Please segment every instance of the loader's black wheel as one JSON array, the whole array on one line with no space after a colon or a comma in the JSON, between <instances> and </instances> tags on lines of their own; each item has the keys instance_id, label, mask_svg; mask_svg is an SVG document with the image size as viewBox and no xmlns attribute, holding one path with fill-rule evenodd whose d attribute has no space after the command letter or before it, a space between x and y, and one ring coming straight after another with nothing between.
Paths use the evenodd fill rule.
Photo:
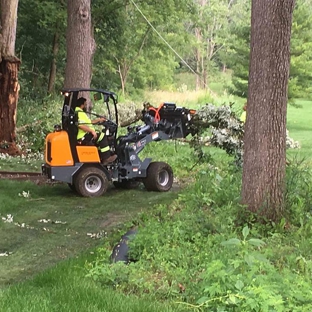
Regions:
<instances>
[{"instance_id":1,"label":"loader's black wheel","mask_svg":"<svg viewBox=\"0 0 312 312\"><path fill-rule=\"evenodd\" d=\"M131 180L123 180L119 182L118 181L114 181L113 184L117 189L126 189L131 190L129 189L134 189L138 188L138 187L140 183L139 181Z\"/></svg>"},{"instance_id":2,"label":"loader's black wheel","mask_svg":"<svg viewBox=\"0 0 312 312\"><path fill-rule=\"evenodd\" d=\"M100 196L106 192L108 187L108 180L106 175L101 169L94 167L88 167L83 169L79 172L75 178L74 183L77 192L84 197L96 197Z\"/></svg>"},{"instance_id":3,"label":"loader's black wheel","mask_svg":"<svg viewBox=\"0 0 312 312\"><path fill-rule=\"evenodd\" d=\"M143 183L145 187L148 191L154 191L165 192L170 190L172 186L173 182L173 171L172 169L167 163L163 162L152 162L149 166L147 170L147 177L143 179Z\"/></svg>"}]
</instances>

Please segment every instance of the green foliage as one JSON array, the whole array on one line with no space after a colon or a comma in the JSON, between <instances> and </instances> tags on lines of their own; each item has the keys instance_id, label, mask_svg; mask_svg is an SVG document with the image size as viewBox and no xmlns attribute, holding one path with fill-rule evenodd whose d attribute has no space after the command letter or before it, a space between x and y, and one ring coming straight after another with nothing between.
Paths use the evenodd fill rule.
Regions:
<instances>
[{"instance_id":1,"label":"green foliage","mask_svg":"<svg viewBox=\"0 0 312 312\"><path fill-rule=\"evenodd\" d=\"M256 238L248 238L250 229L245 226L242 231L242 239L236 238L232 238L221 243L228 251L227 257L213 261L204 274L204 278L209 283L204 289L205 296L199 299L197 303L201 306L209 308L213 311L302 311L302 304L306 304L311 308L311 301L305 288L309 282L304 278L300 279L294 288L292 278L299 278L288 269L283 272L278 272L266 254L266 244L263 240Z\"/></svg>"},{"instance_id":2,"label":"green foliage","mask_svg":"<svg viewBox=\"0 0 312 312\"><path fill-rule=\"evenodd\" d=\"M17 141L22 150L29 152L43 152L45 140L47 134L53 131L54 124L61 124L61 112L63 99L59 98L54 98L49 96L44 98L41 102L38 101L21 99L19 105L20 107L17 122Z\"/></svg>"},{"instance_id":3,"label":"green foliage","mask_svg":"<svg viewBox=\"0 0 312 312\"><path fill-rule=\"evenodd\" d=\"M20 0L18 4L18 17L16 43L16 54L21 58L22 62L21 68L19 74L19 78L21 86L21 97L30 95L34 99L35 97L42 98L47 92L48 80L53 56L52 52L53 48L54 35L60 36L57 42L59 51L56 57L56 63L58 70L58 74L56 78L56 91L58 91L62 85L64 69L65 69L65 40L66 18L66 2L55 0L30 0Z\"/></svg>"},{"instance_id":4,"label":"green foliage","mask_svg":"<svg viewBox=\"0 0 312 312\"><path fill-rule=\"evenodd\" d=\"M108 270L112 265L108 262L106 247L110 250L111 246L106 245L104 258L100 258L101 266L95 265L90 271L90 275L94 276L103 283L114 284L114 288L130 292L146 292L168 298L185 297L183 293L180 294L178 284L186 285L191 273L196 279L196 266L204 265L207 252L201 253L200 250L205 250L214 244L214 238L210 241L206 241L207 236L218 230L209 216L214 213L208 208L215 205L215 197L223 184L221 177L216 179L212 169L209 179L204 171L198 174L197 182L183 192L179 200L168 207L167 205L160 205L154 208L151 214L143 213L135 223L139 225L139 232L131 244L131 258L141 260L128 266L119 266L113 273L114 281L111 280L112 276L108 274L100 274L101 270ZM192 203L192 206L188 208L182 203ZM203 180L209 183L203 185ZM186 270L190 274L185 275ZM207 180L211 180L210 184Z\"/></svg>"},{"instance_id":5,"label":"green foliage","mask_svg":"<svg viewBox=\"0 0 312 312\"><path fill-rule=\"evenodd\" d=\"M160 300L174 301L180 307L201 311L307 311L312 308L311 291L311 271L312 267L309 237L312 231L311 202L304 199L304 194L308 191L312 181L312 176L305 176L305 172L292 173L287 180L294 188L294 193L301 188L297 201L293 201L290 209L298 215L278 225L267 227L254 223L247 226L238 222L245 209L239 205L241 173L227 170L220 163L222 170L215 167L202 165L191 184L181 193L176 201L169 205L157 205L152 211L143 213L133 223L139 227L138 233L130 243L130 258L137 260L129 265L121 263L111 264L109 258L114 242L105 242L96 261L88 264L88 275L106 287L113 287L118 291L140 295L146 293ZM299 237L296 241L292 237Z\"/></svg>"},{"instance_id":6,"label":"green foliage","mask_svg":"<svg viewBox=\"0 0 312 312\"><path fill-rule=\"evenodd\" d=\"M222 69L229 68L233 71L233 86L229 86L230 93L247 97L250 24L250 1L211 1L205 4L197 2L171 0L167 1L138 1L136 6L130 1L115 0L111 1L95 0L92 4L92 18L96 48L93 60L93 69L92 84L98 87L117 91L122 88L122 81L127 94L133 94L138 89L160 89L173 90L182 86L190 90L195 88L195 74L193 81L177 82L174 77L176 73L197 72L202 86L208 87ZM19 77L21 88L21 99L30 95L32 99L45 97L52 61L56 64L55 89L56 93L63 85L66 60L66 5L65 1L49 0L19 0L16 48L16 52L22 61ZM289 87L289 97L310 96L311 74L311 36L310 32L311 18L311 1L298 0L294 13L293 32L291 44L291 65Z\"/></svg>"},{"instance_id":7,"label":"green foliage","mask_svg":"<svg viewBox=\"0 0 312 312\"><path fill-rule=\"evenodd\" d=\"M311 33L310 31L312 23L311 12L311 1L297 0L293 16L291 47L291 54L290 75L288 93L289 100L292 101L296 98L301 97L311 97L311 71L312 67L311 38ZM250 11L250 7L241 12L245 17L231 29L231 33L227 36L229 37L227 52L224 56L224 60L233 71L233 81L234 88L229 87L229 91L234 94L247 98L248 83L250 32L250 17L247 15Z\"/></svg>"},{"instance_id":8,"label":"green foliage","mask_svg":"<svg viewBox=\"0 0 312 312\"><path fill-rule=\"evenodd\" d=\"M92 84L102 88L117 91L121 89L121 77L126 84L127 92L132 93L134 89L155 88L172 88L174 72L178 65L176 56L167 45L156 33L158 31L164 39L176 48L187 44L188 33L184 31L184 17L192 11L192 5L186 1L171 0L167 1L139 1L137 9L132 2L126 2L118 0L110 1L97 0L92 2L92 19L96 44L96 49L93 61L93 79ZM56 66L55 89L56 93L63 85L66 60L66 1L48 0L41 1L35 0L27 1L21 0L19 3L16 48L17 55L21 58L22 62L19 78L21 85L21 97L42 97L46 94L52 61L54 60ZM155 33L139 11L139 9L156 29ZM176 33L180 34L177 38Z\"/></svg>"},{"instance_id":9,"label":"green foliage","mask_svg":"<svg viewBox=\"0 0 312 312\"><path fill-rule=\"evenodd\" d=\"M287 214L286 219L297 226L302 225L309 221L311 217L312 199L312 187L311 183L312 177L312 172L311 168L305 160L300 159L296 157L291 158L293 159L288 159L289 164L286 169L286 176L287 174L286 184L285 203L287 208L286 212Z\"/></svg>"},{"instance_id":10,"label":"green foliage","mask_svg":"<svg viewBox=\"0 0 312 312\"><path fill-rule=\"evenodd\" d=\"M165 4L161 1L156 3L147 1L137 3L138 8L131 2L126 4L120 1L112 1L110 5L105 4L101 1L96 1L93 8L93 14L96 26L95 31L95 37L97 44L97 51L94 59L96 64L93 79L93 83L102 87L111 89L116 88L120 89L122 80L125 85L126 92L131 94L137 89L170 89L173 84L174 71L178 65L175 54L170 50L165 42L169 42L171 46L178 46L183 42L185 45L186 33L182 32L183 26L183 18L189 5L186 1L169 0ZM184 34L178 37L174 33ZM157 33L161 33L162 39ZM151 24L156 31L152 30ZM105 19L101 18L106 15Z\"/></svg>"},{"instance_id":11,"label":"green foliage","mask_svg":"<svg viewBox=\"0 0 312 312\"><path fill-rule=\"evenodd\" d=\"M192 48L190 52L186 47L184 53L188 56L187 60L192 67L196 71L199 78L201 87L207 87L205 84L209 85L210 80L213 79L217 72L224 68L227 64L224 60L224 55L227 52L231 29L241 17L242 9L244 5L245 1L238 1L213 0L208 2L199 1L195 1L195 14L191 14L189 18L191 25L189 26L187 21L187 31L192 33Z\"/></svg>"},{"instance_id":12,"label":"green foliage","mask_svg":"<svg viewBox=\"0 0 312 312\"><path fill-rule=\"evenodd\" d=\"M291 51L291 64L290 69L289 92L291 98L297 98L299 97L310 98L312 89L311 85L312 83L312 62L311 45L312 37L311 33L312 19L311 1L299 0L296 3L296 7L294 11L292 28Z\"/></svg>"}]
</instances>

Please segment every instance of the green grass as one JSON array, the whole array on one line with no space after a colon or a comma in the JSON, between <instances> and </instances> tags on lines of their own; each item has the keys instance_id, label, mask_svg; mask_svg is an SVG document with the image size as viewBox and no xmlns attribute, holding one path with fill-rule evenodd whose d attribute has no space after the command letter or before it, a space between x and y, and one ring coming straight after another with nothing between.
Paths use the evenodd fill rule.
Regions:
<instances>
[{"instance_id":1,"label":"green grass","mask_svg":"<svg viewBox=\"0 0 312 312\"><path fill-rule=\"evenodd\" d=\"M83 268L86 261L90 261L95 257L91 254L84 253L77 258L73 258L63 262L44 272L39 274L29 281L9 287L5 290L0 291L0 311L5 312L70 312L134 312L171 312L175 310L167 304L158 303L151 298L145 297L140 299L134 296L128 296L120 294L112 290L101 287L96 283L90 279L85 278L86 273Z\"/></svg>"},{"instance_id":2,"label":"green grass","mask_svg":"<svg viewBox=\"0 0 312 312\"><path fill-rule=\"evenodd\" d=\"M301 148L297 150L288 151L291 156L296 155L301 158L311 158L312 144L312 101L302 100L297 100L295 103L301 107L288 106L287 121L287 128L289 131L289 136L300 143Z\"/></svg>"},{"instance_id":3,"label":"green grass","mask_svg":"<svg viewBox=\"0 0 312 312\"><path fill-rule=\"evenodd\" d=\"M124 230L124 224L127 220L131 220L139 212L158 203L166 203L176 198L177 194L174 190L167 193L148 192L143 189L123 191L111 187L104 196L97 198L81 198L69 189L67 185L62 184L48 185L37 185L31 182L23 182L0 180L0 218L4 218L9 214L13 215L13 223L6 223L0 219L0 254L5 252L12 253L7 257L0 257L0 286L15 282L31 276L49 267L59 261L78 254L82 251L100 245L102 240L92 239L87 233L94 233L109 232L117 226ZM28 191L31 197L27 198L18 195ZM43 219L52 221L46 223L38 221ZM58 221L65 223L57 223Z\"/></svg>"},{"instance_id":4,"label":"green grass","mask_svg":"<svg viewBox=\"0 0 312 312\"><path fill-rule=\"evenodd\" d=\"M18 156L19 157L3 156L3 158L0 158L0 170L7 171L24 171L41 172L41 165L43 161L44 160L38 159L31 159Z\"/></svg>"},{"instance_id":5,"label":"green grass","mask_svg":"<svg viewBox=\"0 0 312 312\"><path fill-rule=\"evenodd\" d=\"M104 289L90 279L85 278L86 272L83 268L85 261L92 259L94 248L101 246L106 239L117 242L131 224L131 220L136 218L137 214L147 209L152 210L155 205L171 203L178 195L176 186L167 193L148 192L142 187L136 190L117 190L112 185L104 196L97 198L81 198L71 191L66 184L38 185L31 182L0 180L0 187L2 191L0 195L0 253L8 252L9 256L0 256L0 311L133 311L175 311L167 304L156 303L151 297L139 299L133 296L121 295L110 289ZM161 156L163 160L169 159L175 151L173 144L168 150L168 145L164 148L168 152ZM91 238L87 233L100 234L107 233L100 239ZM1 218L7 218L8 213L13 216L13 223L4 222ZM27 170L27 165L18 163L19 170ZM14 160L10 160L4 166L9 165L14 167ZM46 223L38 222L43 219L54 221ZM30 197L23 197L23 192L27 193Z\"/></svg>"}]
</instances>

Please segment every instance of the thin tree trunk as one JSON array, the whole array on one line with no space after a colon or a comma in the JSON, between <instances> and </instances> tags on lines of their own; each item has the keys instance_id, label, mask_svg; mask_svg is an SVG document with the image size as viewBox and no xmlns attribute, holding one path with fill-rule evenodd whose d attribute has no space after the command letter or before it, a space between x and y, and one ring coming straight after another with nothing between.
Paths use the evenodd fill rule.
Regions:
<instances>
[{"instance_id":1,"label":"thin tree trunk","mask_svg":"<svg viewBox=\"0 0 312 312\"><path fill-rule=\"evenodd\" d=\"M149 34L150 32L150 28L147 28L143 37L139 48L137 52L130 61L126 58L121 58L121 60L119 60L115 55L115 59L117 63L119 75L120 76L122 92L123 96L125 94L126 90L127 79L131 68L132 68L133 63L138 59L142 52Z\"/></svg>"},{"instance_id":2,"label":"thin tree trunk","mask_svg":"<svg viewBox=\"0 0 312 312\"><path fill-rule=\"evenodd\" d=\"M196 91L200 90L201 88L201 79L200 75L201 71L200 64L201 56L200 47L198 46L195 50L196 68L196 74L197 72L196 79L196 85L195 87ZM200 43L202 39L201 36L200 30L197 27L195 30L195 35L198 43Z\"/></svg>"},{"instance_id":3,"label":"thin tree trunk","mask_svg":"<svg viewBox=\"0 0 312 312\"><path fill-rule=\"evenodd\" d=\"M286 160L286 124L287 102L287 90L289 73L292 14L295 0L253 1L252 3L251 32L251 47L247 115L244 142L244 159L242 185L242 203L247 205L248 209L269 220L277 221L282 217L284 210L284 184Z\"/></svg>"},{"instance_id":4,"label":"thin tree trunk","mask_svg":"<svg viewBox=\"0 0 312 312\"><path fill-rule=\"evenodd\" d=\"M55 83L57 67L56 65L56 61L59 49L59 40L60 36L59 33L55 33L54 36L53 41L52 54L52 58L50 72L48 86L48 92L49 94L53 92Z\"/></svg>"}]
</instances>

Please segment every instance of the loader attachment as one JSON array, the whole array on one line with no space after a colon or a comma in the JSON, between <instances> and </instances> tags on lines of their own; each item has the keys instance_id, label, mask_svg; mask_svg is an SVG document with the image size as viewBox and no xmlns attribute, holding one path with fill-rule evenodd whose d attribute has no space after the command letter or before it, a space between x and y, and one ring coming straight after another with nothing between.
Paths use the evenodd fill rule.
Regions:
<instances>
[{"instance_id":1,"label":"loader attachment","mask_svg":"<svg viewBox=\"0 0 312 312\"><path fill-rule=\"evenodd\" d=\"M195 110L184 108L186 107L177 107L175 103L168 103L166 102L161 104L158 108L156 108L148 103L144 105L144 108L142 112L142 121L144 121L146 125L150 127L149 132L162 131L168 135L169 139L184 138L190 134L194 135L196 131L195 127L193 126L192 119L196 112Z\"/></svg>"}]
</instances>

